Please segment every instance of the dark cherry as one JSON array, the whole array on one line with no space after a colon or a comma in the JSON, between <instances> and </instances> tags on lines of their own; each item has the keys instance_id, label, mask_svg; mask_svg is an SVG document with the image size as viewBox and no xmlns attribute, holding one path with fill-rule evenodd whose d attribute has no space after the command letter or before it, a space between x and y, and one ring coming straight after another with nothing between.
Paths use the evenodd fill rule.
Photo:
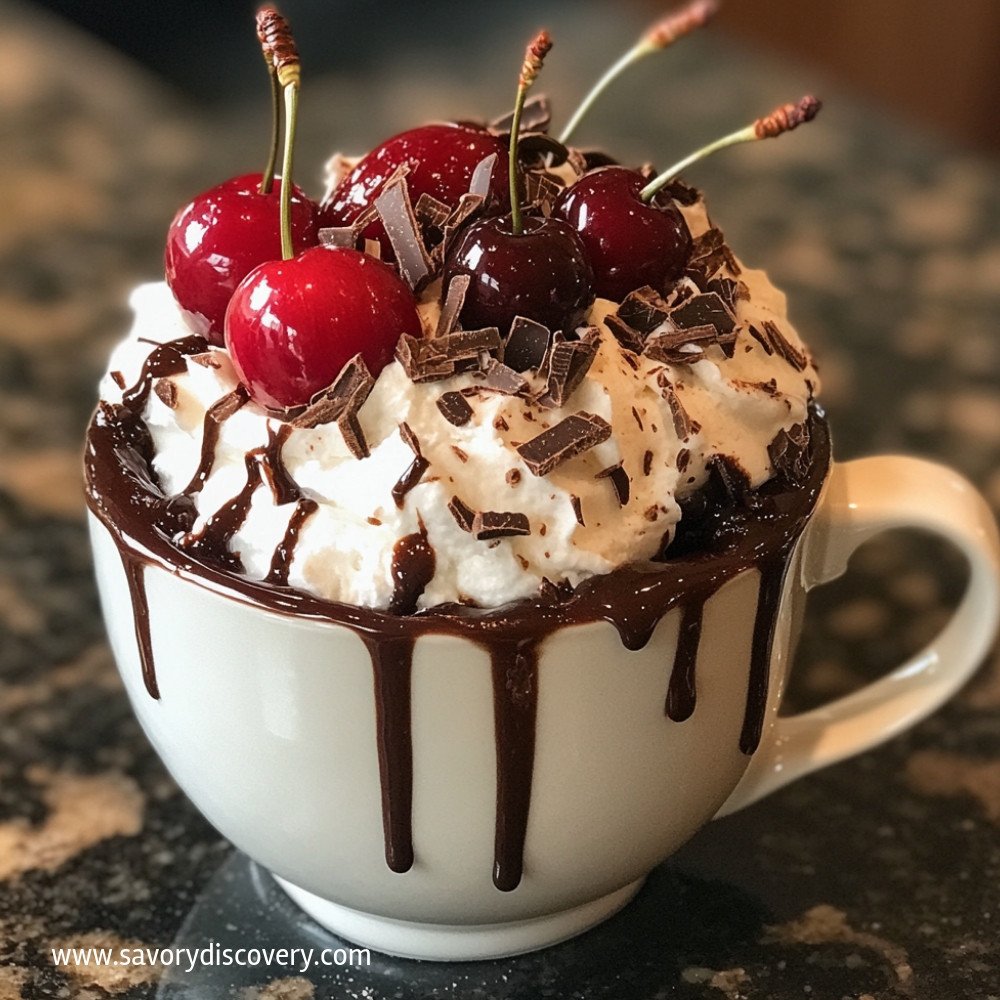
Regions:
<instances>
[{"instance_id":1,"label":"dark cherry","mask_svg":"<svg viewBox=\"0 0 1000 1000\"><path fill-rule=\"evenodd\" d=\"M324 208L323 224L327 226L348 226L377 198L386 179L403 163L410 166L407 182L410 197L413 204L425 193L453 208L467 191L475 167L487 156L496 153L498 158L491 180L490 194L498 209L502 211L509 209L507 151L505 143L481 127L465 124L442 123L423 126L394 136L367 154L334 191L330 201ZM392 249L380 220L375 219L363 230L363 237L380 241L383 260L394 260Z\"/></svg>"},{"instance_id":2,"label":"dark cherry","mask_svg":"<svg viewBox=\"0 0 1000 1000\"><path fill-rule=\"evenodd\" d=\"M691 235L682 214L666 193L657 193L648 204L638 194L648 182L638 172L619 166L607 166L589 171L563 192L556 204L554 214L563 219L579 234L593 269L595 295L620 302L630 291L649 284L661 292L682 274L691 250Z\"/></svg>"},{"instance_id":3,"label":"dark cherry","mask_svg":"<svg viewBox=\"0 0 1000 1000\"><path fill-rule=\"evenodd\" d=\"M592 274L582 243L573 228L562 220L526 216L523 220L524 233L514 235L510 215L483 219L471 224L450 252L445 263L443 287L457 274L468 274L472 278L461 313L462 325L468 329L496 326L505 334L516 315L526 316L555 330L573 329L592 299Z\"/></svg>"},{"instance_id":4,"label":"dark cherry","mask_svg":"<svg viewBox=\"0 0 1000 1000\"><path fill-rule=\"evenodd\" d=\"M376 378L391 359L400 334L420 335L421 324L413 294L390 265L351 249L315 247L291 259L267 262L250 273L233 293L225 318L225 342L239 377L257 403L276 410L306 404L315 393L331 385L347 361L360 352Z\"/></svg>"},{"instance_id":5,"label":"dark cherry","mask_svg":"<svg viewBox=\"0 0 1000 1000\"><path fill-rule=\"evenodd\" d=\"M168 231L165 254L166 279L193 330L217 345L222 345L226 308L238 284L259 264L281 258L280 217L279 205L281 179L275 179L270 193L260 194L260 173L233 178L199 195L177 213ZM296 251L318 244L319 207L294 186L291 199L291 220L293 239Z\"/></svg>"}]
</instances>

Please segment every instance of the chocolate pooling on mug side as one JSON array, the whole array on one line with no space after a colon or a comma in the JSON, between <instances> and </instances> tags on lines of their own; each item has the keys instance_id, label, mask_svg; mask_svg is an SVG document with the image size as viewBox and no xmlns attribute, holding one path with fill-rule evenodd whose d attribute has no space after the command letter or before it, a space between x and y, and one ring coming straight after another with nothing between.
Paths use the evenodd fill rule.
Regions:
<instances>
[{"instance_id":1,"label":"chocolate pooling on mug side","mask_svg":"<svg viewBox=\"0 0 1000 1000\"><path fill-rule=\"evenodd\" d=\"M703 605L729 580L750 569L761 574L753 632L746 706L739 747L748 756L759 746L766 711L772 643L783 582L795 544L815 506L829 466L829 433L823 413L814 408L805 433L797 434L795 466L809 471L799 484L780 467L774 478L755 491L743 489L727 467L713 476L707 488L687 502L673 542L660 559L628 565L582 582L575 590L550 586L538 597L489 610L453 604L412 612L432 572L434 553L423 531L407 537L394 560L399 589L398 614L328 601L285 585L300 526L312 511L308 502L297 505L296 531L286 532L266 581L251 580L234 570L240 558L227 550L256 490L265 481L291 501L298 492L279 461L286 434L280 431L247 458L247 484L224 508L223 522L192 537L197 511L191 496L165 496L152 470L153 446L141 414L155 379L183 372L187 356L207 350L204 339L191 336L153 349L137 383L124 394L122 405L100 404L88 429L85 458L88 505L114 539L126 571L144 683L150 696L159 698L143 572L152 565L259 609L340 625L356 633L368 649L372 662L386 863L391 870L404 873L413 865L410 689L413 647L420 636L436 634L456 636L482 647L491 657L497 768L494 883L502 891L514 890L522 878L523 851L531 794L538 688L538 653L547 637L567 626L600 621L614 625L626 650L642 649L663 617L676 607L682 611L676 653L668 675L664 715L679 723L696 711L696 669ZM182 537L211 539L211 544L177 544Z\"/></svg>"}]
</instances>

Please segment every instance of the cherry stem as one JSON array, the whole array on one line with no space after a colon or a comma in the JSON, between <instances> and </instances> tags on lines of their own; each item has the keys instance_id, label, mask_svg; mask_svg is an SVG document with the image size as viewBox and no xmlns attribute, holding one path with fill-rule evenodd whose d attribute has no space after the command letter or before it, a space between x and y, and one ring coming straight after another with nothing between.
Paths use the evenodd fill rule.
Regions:
<instances>
[{"instance_id":1,"label":"cherry stem","mask_svg":"<svg viewBox=\"0 0 1000 1000\"><path fill-rule=\"evenodd\" d=\"M646 30L641 38L610 67L598 80L575 111L559 137L561 143L566 144L581 122L607 87L630 67L652 53L663 50L693 31L705 25L716 14L718 7L717 0L692 0L684 6L672 12Z\"/></svg>"},{"instance_id":2,"label":"cherry stem","mask_svg":"<svg viewBox=\"0 0 1000 1000\"><path fill-rule=\"evenodd\" d=\"M272 190L276 167L278 151L281 138L281 115L282 97L281 88L278 82L276 71L271 60L266 57L270 81L272 104L272 124L269 155L262 177L259 190L262 195L269 194Z\"/></svg>"},{"instance_id":3,"label":"cherry stem","mask_svg":"<svg viewBox=\"0 0 1000 1000\"><path fill-rule=\"evenodd\" d=\"M560 143L566 144L598 99L611 83L626 70L656 49L643 40L621 56L600 78L574 112L558 138Z\"/></svg>"},{"instance_id":4,"label":"cherry stem","mask_svg":"<svg viewBox=\"0 0 1000 1000\"><path fill-rule=\"evenodd\" d=\"M537 78L545 58L552 46L552 41L547 31L542 29L526 48L524 61L521 68L511 126L509 145L509 176L511 211L511 224L513 236L523 235L523 225L520 201L518 169L519 165L518 148L520 125L526 95Z\"/></svg>"},{"instance_id":5,"label":"cherry stem","mask_svg":"<svg viewBox=\"0 0 1000 1000\"><path fill-rule=\"evenodd\" d=\"M299 81L297 77L284 85L285 123L285 143L282 170L280 197L280 223L282 256L286 261L294 256L292 236L290 206L293 187L293 161L298 109Z\"/></svg>"},{"instance_id":6,"label":"cherry stem","mask_svg":"<svg viewBox=\"0 0 1000 1000\"><path fill-rule=\"evenodd\" d=\"M528 87L519 86L516 99L512 120L509 144L509 185L511 209L511 219L512 231L514 235L523 235L523 225L520 201L518 166L518 139L523 107Z\"/></svg>"},{"instance_id":7,"label":"cherry stem","mask_svg":"<svg viewBox=\"0 0 1000 1000\"><path fill-rule=\"evenodd\" d=\"M795 104L787 104L780 106L767 115L759 118L749 125L712 142L681 160L654 178L640 191L639 196L643 202L650 202L659 190L674 179L686 168L717 151L738 144L776 137L790 131L815 118L822 106L820 100L808 94Z\"/></svg>"}]
</instances>

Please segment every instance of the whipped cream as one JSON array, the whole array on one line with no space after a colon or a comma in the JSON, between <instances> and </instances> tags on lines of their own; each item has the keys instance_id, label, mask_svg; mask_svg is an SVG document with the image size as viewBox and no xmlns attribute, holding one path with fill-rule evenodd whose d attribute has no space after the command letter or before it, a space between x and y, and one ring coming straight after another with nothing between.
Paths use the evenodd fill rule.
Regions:
<instances>
[{"instance_id":1,"label":"whipped cream","mask_svg":"<svg viewBox=\"0 0 1000 1000\"><path fill-rule=\"evenodd\" d=\"M395 360L384 369L358 415L371 453L361 461L352 455L335 423L291 430L281 454L288 472L317 508L301 527L288 578L288 585L327 599L380 609L388 608L394 592L392 558L398 540L424 529L435 554L435 574L417 602L420 609L454 601L492 607L535 595L544 579L571 583L655 556L682 516L678 501L706 482L710 460L721 454L737 460L756 488L774 475L767 447L779 432L803 422L820 382L810 360L801 372L747 333L771 321L794 348L806 350L787 318L785 298L762 271L743 269L740 275L750 294L737 302L738 335L731 359L714 345L694 364L670 365L624 351L602 321L619 304L598 298L586 317L601 333L598 353L587 375L563 408L546 409L516 397L486 391L469 398L474 416L461 428L448 423L436 404L441 394L477 385L475 373L462 373L444 381L414 384ZM226 351L213 349L213 367L188 359L186 371L172 378L176 393L150 394L144 413L155 447L154 469L168 495L184 490L199 464L205 410L238 385ZM153 345L191 333L167 286L162 282L138 286L130 301L136 317L131 332L113 353L100 392L105 402L121 402L122 388L135 382ZM281 422L250 402L222 423L212 472L194 498L199 514L195 532L246 484L245 454L264 445ZM596 414L612 425L611 438L544 476L533 476L515 448L578 410ZM264 578L296 504L277 504L266 483L255 491L247 518L230 542L251 578ZM531 534L483 541L461 528L447 506L454 496L476 511L519 511L527 516ZM397 508L391 490L415 457L399 431L407 423L430 467ZM629 501L622 507L612 481L596 474L621 463L629 479ZM710 227L702 202L683 210L694 237ZM689 429L679 426L661 385L666 378L689 418ZM419 306L425 325L432 330L437 320L436 286Z\"/></svg>"}]
</instances>

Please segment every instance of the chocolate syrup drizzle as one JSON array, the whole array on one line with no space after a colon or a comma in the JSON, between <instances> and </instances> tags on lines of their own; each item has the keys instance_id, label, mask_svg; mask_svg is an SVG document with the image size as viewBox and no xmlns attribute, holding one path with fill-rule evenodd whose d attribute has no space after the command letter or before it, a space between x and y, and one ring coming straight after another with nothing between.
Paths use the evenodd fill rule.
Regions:
<instances>
[{"instance_id":1,"label":"chocolate syrup drizzle","mask_svg":"<svg viewBox=\"0 0 1000 1000\"><path fill-rule=\"evenodd\" d=\"M642 649L661 620L675 607L681 608L680 630L665 701L665 715L677 723L689 718L696 709L696 666L704 604L725 582L747 570L758 569L760 581L740 750L749 756L759 746L766 710L771 649L783 581L793 548L816 503L829 465L829 436L824 416L817 407L810 416L810 473L805 484L794 485L777 476L753 493L751 502L716 506L707 514L686 514L664 559L629 565L587 580L571 592L549 587L543 596L490 610L449 604L416 612L416 602L434 574L434 553L423 529L398 541L393 558L394 597L388 612L328 601L286 586L300 526L316 506L303 498L279 458L287 433L283 427L269 436L268 445L247 454L247 483L195 536L191 534L197 511L190 496L166 497L152 472L153 445L141 414L154 379L182 372L185 356L206 350L203 339L191 337L155 348L121 405L100 404L88 431L85 458L88 504L116 541L128 579L144 680L151 697L158 698L143 574L146 566L156 566L250 606L347 627L361 638L372 660L386 861L391 871L406 872L415 859L411 834L412 760L410 685L413 645L422 634L457 635L486 649L491 657L497 769L494 883L502 892L514 890L522 878L523 852L531 794L538 687L538 651L547 637L567 626L602 620L614 625L626 650ZM259 582L240 575L241 561L228 547L244 520L262 472L276 495L298 502L284 539L277 547L267 579Z\"/></svg>"},{"instance_id":2,"label":"chocolate syrup drizzle","mask_svg":"<svg viewBox=\"0 0 1000 1000\"><path fill-rule=\"evenodd\" d=\"M192 495L202 490L214 466L219 438L223 424L234 413L249 401L249 393L243 385L239 385L234 391L219 399L208 408L204 417L202 438L199 463L189 483L182 492L187 495Z\"/></svg>"}]
</instances>

